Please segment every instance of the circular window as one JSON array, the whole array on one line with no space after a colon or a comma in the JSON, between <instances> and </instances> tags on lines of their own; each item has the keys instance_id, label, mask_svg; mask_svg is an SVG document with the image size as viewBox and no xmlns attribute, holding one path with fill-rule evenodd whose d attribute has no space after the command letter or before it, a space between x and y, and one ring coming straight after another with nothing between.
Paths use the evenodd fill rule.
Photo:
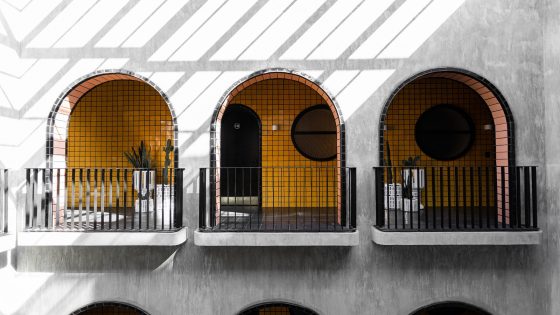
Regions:
<instances>
[{"instance_id":1,"label":"circular window","mask_svg":"<svg viewBox=\"0 0 560 315\"><path fill-rule=\"evenodd\" d=\"M417 144L426 155L438 160L452 160L461 156L467 152L474 140L475 133L473 121L465 112L458 108L450 105L438 105L429 109L422 113L417 122L415 128L415 139Z\"/></svg>"},{"instance_id":2,"label":"circular window","mask_svg":"<svg viewBox=\"0 0 560 315\"><path fill-rule=\"evenodd\" d=\"M336 125L330 108L326 105L316 105L301 112L296 118L292 126L292 140L295 147L302 155L310 159L320 161L331 160L335 158L337 153L336 140Z\"/></svg>"}]
</instances>

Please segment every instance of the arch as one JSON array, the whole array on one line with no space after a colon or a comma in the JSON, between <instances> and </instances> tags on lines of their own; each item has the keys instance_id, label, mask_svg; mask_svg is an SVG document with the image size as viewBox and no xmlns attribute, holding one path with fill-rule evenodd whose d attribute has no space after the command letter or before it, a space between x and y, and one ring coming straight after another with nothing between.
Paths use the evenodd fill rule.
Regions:
<instances>
[{"instance_id":1,"label":"arch","mask_svg":"<svg viewBox=\"0 0 560 315\"><path fill-rule=\"evenodd\" d=\"M223 95L216 106L212 116L210 131L210 145L211 149L210 156L210 163L211 167L219 167L219 144L220 142L218 129L225 110L229 103L235 96L246 88L258 82L269 79L287 79L302 83L308 86L317 92L326 102L333 114L337 127L337 133L341 134L338 143L339 152L337 154L337 159L340 163L339 167L345 167L345 153L343 149L345 146L345 135L344 120L340 108L335 99L329 91L320 85L322 83L314 79L303 73L292 70L281 68L273 68L255 72L235 82Z\"/></svg>"},{"instance_id":2,"label":"arch","mask_svg":"<svg viewBox=\"0 0 560 315\"><path fill-rule=\"evenodd\" d=\"M251 305L238 312L237 315L259 315L263 314L278 315L319 315L319 313L309 308L300 305L295 303L284 301L271 301L267 302L263 302Z\"/></svg>"},{"instance_id":3,"label":"arch","mask_svg":"<svg viewBox=\"0 0 560 315\"><path fill-rule=\"evenodd\" d=\"M504 192L515 185L515 174L509 174L509 169L515 167L514 119L506 99L491 82L479 75L464 69L447 67L427 70L412 76L397 86L384 105L380 116L379 131L379 162L381 166L386 166L385 158L388 153L388 144L392 138L398 139L397 160L424 156L427 160L421 158L418 166L438 166L442 175L441 167L453 167L463 166L474 167L482 167L496 170L484 175L469 180L478 183L484 182L487 186L478 197L478 202L488 208L495 205L498 222L509 223L512 194L500 193L489 186L493 185ZM457 109L469 107L477 119L479 139L478 145L470 150L468 155L463 155L451 160L442 160L434 158L425 152L417 149L418 144L410 140L410 133L415 131L414 125L420 114L428 108L448 104L435 102L443 99L461 99L461 106L457 105ZM395 118L399 117L397 126L408 126L405 138L397 132L391 137L391 131L396 127L388 121ZM448 177L453 181L456 171L450 170ZM418 102L418 107L407 106L411 101ZM468 206L474 204L474 200L464 201ZM395 111L391 111L392 105L399 104ZM391 147L391 157L395 156L395 149ZM435 207L433 198L432 203L427 205ZM487 180L491 174L494 178ZM403 137L405 141L399 142ZM463 168L463 181L465 176Z\"/></svg>"},{"instance_id":4,"label":"arch","mask_svg":"<svg viewBox=\"0 0 560 315\"><path fill-rule=\"evenodd\" d=\"M424 71L412 76L401 83L393 92L385 103L380 116L379 131L379 137L380 155L379 157L380 165L384 165L384 141L383 136L386 125L386 117L391 104L399 92L411 83L417 80L427 78L444 78L453 80L464 84L480 95L490 110L494 121L496 139L500 139L500 143L496 143L496 150L497 154L496 159L497 166L515 166L514 131L514 120L509 106L505 98L491 82L479 75L465 69L445 67L447 68L436 68Z\"/></svg>"},{"instance_id":5,"label":"arch","mask_svg":"<svg viewBox=\"0 0 560 315\"><path fill-rule=\"evenodd\" d=\"M411 315L475 315L491 315L490 313L476 306L462 302L454 301L447 301L443 302L438 302L419 308L414 311L409 314Z\"/></svg>"},{"instance_id":6,"label":"arch","mask_svg":"<svg viewBox=\"0 0 560 315\"><path fill-rule=\"evenodd\" d=\"M149 315L149 313L137 306L133 305L129 303L112 301L105 301L101 302L95 302L87 305L70 313L69 315L94 315L98 314L115 315Z\"/></svg>"},{"instance_id":7,"label":"arch","mask_svg":"<svg viewBox=\"0 0 560 315\"><path fill-rule=\"evenodd\" d=\"M147 78L130 71L121 69L95 71L83 76L75 81L66 89L61 93L55 102L48 117L47 126L47 137L46 154L47 168L66 168L66 157L67 149L68 129L70 118L72 111L81 98L94 88L104 83L119 80L130 80L144 83L152 87L162 98L167 105L173 122L174 144L174 168L178 168L178 132L177 117L168 97L156 84Z\"/></svg>"},{"instance_id":8,"label":"arch","mask_svg":"<svg viewBox=\"0 0 560 315\"><path fill-rule=\"evenodd\" d=\"M210 183L212 194L215 201L215 211L218 224L221 204L219 181L221 164L221 125L223 116L229 105L243 102L239 100L247 96L245 92L265 86L273 81L296 85L300 88L306 90L330 110L336 126L336 158L329 162L333 169L338 167L338 173L330 176L334 179L332 185L325 185L341 192L345 191L345 182L341 180L340 169L345 167L345 131L343 119L339 108L331 94L319 85L321 84L302 73L285 69L274 68L255 72L237 81L226 91L217 104L212 116L210 131L210 167L216 170ZM340 222L343 197L339 192L332 205L338 212L337 218ZM266 203L267 198L263 198L259 196L259 200L263 200L262 208L273 207L270 203ZM282 126L283 130L291 130L291 121L288 127L286 117ZM313 161L301 155L309 165L313 162L328 162L322 161ZM264 124L265 119L260 117L263 121L263 128L275 128L274 124L267 127ZM275 91L285 91L280 87L271 87ZM284 178L296 178L296 176L289 175ZM284 167L285 165L276 165L275 167ZM287 207L292 207L290 200ZM304 106L318 105L316 103ZM263 160L263 167L267 167ZM257 110L257 115L261 115ZM265 142L263 137L263 147ZM263 188L263 192L268 191ZM263 183L265 178L263 174ZM292 198L291 194L288 199Z\"/></svg>"}]
</instances>

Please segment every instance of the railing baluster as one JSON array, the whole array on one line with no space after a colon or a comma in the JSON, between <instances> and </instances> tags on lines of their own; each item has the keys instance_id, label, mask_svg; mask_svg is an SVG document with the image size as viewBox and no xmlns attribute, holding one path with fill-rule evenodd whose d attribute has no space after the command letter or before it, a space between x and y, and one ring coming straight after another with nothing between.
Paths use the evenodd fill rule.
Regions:
<instances>
[{"instance_id":1,"label":"railing baluster","mask_svg":"<svg viewBox=\"0 0 560 315\"><path fill-rule=\"evenodd\" d=\"M89 167L86 171L86 190L85 194L86 202L86 229L89 229L90 223L90 195L91 191L90 182L90 171ZM94 231L97 227L97 219L98 218L94 217Z\"/></svg>"},{"instance_id":2,"label":"railing baluster","mask_svg":"<svg viewBox=\"0 0 560 315\"><path fill-rule=\"evenodd\" d=\"M458 181L459 174L458 167L454 167L454 177L455 205L455 228L458 229L460 228L459 219L459 208L460 210L459 203L459 184L458 186L459 180Z\"/></svg>"},{"instance_id":3,"label":"railing baluster","mask_svg":"<svg viewBox=\"0 0 560 315\"><path fill-rule=\"evenodd\" d=\"M485 179L486 183L485 188L486 186L485 192L486 190L486 209L485 207L486 215L486 224L487 228L490 228L490 195L491 191L490 186L490 167L486 167L486 174Z\"/></svg>"},{"instance_id":4,"label":"railing baluster","mask_svg":"<svg viewBox=\"0 0 560 315\"><path fill-rule=\"evenodd\" d=\"M467 230L467 194L466 189L467 191L466 178L466 168L462 166L462 182L463 210L463 228Z\"/></svg>"},{"instance_id":5,"label":"railing baluster","mask_svg":"<svg viewBox=\"0 0 560 315\"><path fill-rule=\"evenodd\" d=\"M98 168L94 169L94 182L93 180L94 186L94 211L93 209L94 217L94 230L98 229L97 228L98 205L98 197L99 199L98 192ZM88 177L88 183L89 181L89 175ZM89 173L89 168L88 171Z\"/></svg>"},{"instance_id":6,"label":"railing baluster","mask_svg":"<svg viewBox=\"0 0 560 315\"><path fill-rule=\"evenodd\" d=\"M439 183L440 189L439 187L440 199L440 217L441 219L440 226L442 230L444 227L444 195L445 193L443 176L444 178L444 169L443 167L439 167Z\"/></svg>"},{"instance_id":7,"label":"railing baluster","mask_svg":"<svg viewBox=\"0 0 560 315\"><path fill-rule=\"evenodd\" d=\"M471 224L471 229L474 229L475 217L474 210L475 212L475 199L474 184L473 177L474 171L473 167L469 167L469 183L470 187L469 191L470 197L470 204Z\"/></svg>"},{"instance_id":8,"label":"railing baluster","mask_svg":"<svg viewBox=\"0 0 560 315\"><path fill-rule=\"evenodd\" d=\"M131 223L131 229L135 228L134 227L134 222L135 214L134 203L132 203L132 209L129 209L128 206L128 183L127 183L129 179L128 176L128 169L124 169L123 183L124 193L124 208L123 206L124 218L123 227L126 231L127 228L128 214L132 210ZM131 193L131 198L133 198L132 196L135 194Z\"/></svg>"},{"instance_id":9,"label":"railing baluster","mask_svg":"<svg viewBox=\"0 0 560 315\"><path fill-rule=\"evenodd\" d=\"M532 195L531 199L532 207L532 217L533 215L532 222L532 227L536 229L538 227L537 216L537 192L536 171L536 166L532 166L534 167L531 167L531 181L532 187L531 191Z\"/></svg>"},{"instance_id":10,"label":"railing baluster","mask_svg":"<svg viewBox=\"0 0 560 315\"><path fill-rule=\"evenodd\" d=\"M120 187L121 169L117 169L116 174L116 195L117 193L116 200L116 227L117 231L119 229L120 215L120 203L121 199L120 196L120 192L121 188Z\"/></svg>"},{"instance_id":11,"label":"railing baluster","mask_svg":"<svg viewBox=\"0 0 560 315\"><path fill-rule=\"evenodd\" d=\"M506 228L506 179L505 168L502 166L500 166L500 173L502 196L502 228Z\"/></svg>"}]
</instances>

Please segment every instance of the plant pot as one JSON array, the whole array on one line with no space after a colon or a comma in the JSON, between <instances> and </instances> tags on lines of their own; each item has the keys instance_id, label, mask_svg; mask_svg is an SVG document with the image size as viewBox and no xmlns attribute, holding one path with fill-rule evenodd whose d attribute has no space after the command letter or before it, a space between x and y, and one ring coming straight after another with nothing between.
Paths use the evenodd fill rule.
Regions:
<instances>
[{"instance_id":1,"label":"plant pot","mask_svg":"<svg viewBox=\"0 0 560 315\"><path fill-rule=\"evenodd\" d=\"M405 212L418 212L419 210L419 203L418 198L413 197L412 199L407 198L403 198L403 204L404 208L403 208Z\"/></svg>"},{"instance_id":2,"label":"plant pot","mask_svg":"<svg viewBox=\"0 0 560 315\"><path fill-rule=\"evenodd\" d=\"M147 212L152 212L154 209L154 202L153 198L149 198L140 200L140 199L137 198L135 201L135 212L139 213L141 209L141 211L142 213ZM141 208L140 206L141 204Z\"/></svg>"},{"instance_id":3,"label":"plant pot","mask_svg":"<svg viewBox=\"0 0 560 315\"><path fill-rule=\"evenodd\" d=\"M133 173L133 187L140 195L135 202L135 211L140 213L140 207L143 212L153 211L154 209L153 200L151 192L153 192L155 186L156 174L155 170L135 170Z\"/></svg>"},{"instance_id":4,"label":"plant pot","mask_svg":"<svg viewBox=\"0 0 560 315\"><path fill-rule=\"evenodd\" d=\"M402 184L384 184L384 203L385 209L396 210L402 210Z\"/></svg>"}]
</instances>

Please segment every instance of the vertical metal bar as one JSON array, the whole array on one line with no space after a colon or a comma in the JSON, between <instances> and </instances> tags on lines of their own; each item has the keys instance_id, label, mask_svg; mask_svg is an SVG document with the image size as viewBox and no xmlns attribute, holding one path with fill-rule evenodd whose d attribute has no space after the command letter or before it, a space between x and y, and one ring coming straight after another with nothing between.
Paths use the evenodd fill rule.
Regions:
<instances>
[{"instance_id":1,"label":"vertical metal bar","mask_svg":"<svg viewBox=\"0 0 560 315\"><path fill-rule=\"evenodd\" d=\"M109 229L113 228L112 227L112 212L114 211L113 204L113 169L109 169L109 181L108 202L109 212L108 210L109 218ZM101 228L104 229L105 219L105 204L106 203L102 202L101 207ZM101 179L102 183L102 192L106 191L105 190L106 182L105 184L106 174L105 169L102 169Z\"/></svg>"},{"instance_id":2,"label":"vertical metal bar","mask_svg":"<svg viewBox=\"0 0 560 315\"><path fill-rule=\"evenodd\" d=\"M31 227L36 228L37 226L37 212L36 199L36 195L38 171L37 169L33 169L32 172L32 196L31 201L32 209L31 214L32 212L31 219Z\"/></svg>"},{"instance_id":3,"label":"vertical metal bar","mask_svg":"<svg viewBox=\"0 0 560 315\"><path fill-rule=\"evenodd\" d=\"M466 168L462 166L462 185L463 205L463 228L467 229L467 195L466 176Z\"/></svg>"},{"instance_id":4,"label":"vertical metal bar","mask_svg":"<svg viewBox=\"0 0 560 315\"><path fill-rule=\"evenodd\" d=\"M506 204L505 175L505 170L504 166L500 166L501 178L501 187L502 215L502 228L506 228Z\"/></svg>"},{"instance_id":5,"label":"vertical metal bar","mask_svg":"<svg viewBox=\"0 0 560 315\"><path fill-rule=\"evenodd\" d=\"M40 170L41 174L40 178L41 184L41 189L39 202L38 207L38 215L37 222L38 226L42 227L43 228L45 227L43 214L43 210L45 206L45 193L46 189L45 188L46 184L45 175L46 170L42 169L43 170ZM39 175L38 178L39 180Z\"/></svg>"},{"instance_id":6,"label":"vertical metal bar","mask_svg":"<svg viewBox=\"0 0 560 315\"><path fill-rule=\"evenodd\" d=\"M490 167L486 167L485 185L486 199L486 205L485 209L486 213L486 225L488 229L490 226L490 195L491 191L490 186Z\"/></svg>"},{"instance_id":7,"label":"vertical metal bar","mask_svg":"<svg viewBox=\"0 0 560 315\"><path fill-rule=\"evenodd\" d=\"M154 168L154 179L152 184L153 188L152 192L153 196L152 200L153 206L153 229L156 230L157 228L157 215L158 211L157 206L157 178L158 174L157 172L157 168ZM163 195L164 186L162 183L161 188L161 192ZM163 209L162 207L162 211L163 213Z\"/></svg>"},{"instance_id":8,"label":"vertical metal bar","mask_svg":"<svg viewBox=\"0 0 560 315\"><path fill-rule=\"evenodd\" d=\"M31 200L33 194L32 190L31 181L31 169L26 169L26 188L25 209L25 221L24 225L26 229L27 229L31 228L32 218L32 210L33 206Z\"/></svg>"},{"instance_id":9,"label":"vertical metal bar","mask_svg":"<svg viewBox=\"0 0 560 315\"><path fill-rule=\"evenodd\" d=\"M479 224L478 228L480 229L483 227L482 220L482 183L481 185L482 179L482 175L481 168L479 165L477 168L478 178L477 176L478 188L478 210Z\"/></svg>"},{"instance_id":10,"label":"vertical metal bar","mask_svg":"<svg viewBox=\"0 0 560 315\"><path fill-rule=\"evenodd\" d=\"M3 204L3 229L4 233L8 233L8 206L9 186L9 178L8 171L6 168L4 171L4 182L3 193L4 197Z\"/></svg>"},{"instance_id":11,"label":"vertical metal bar","mask_svg":"<svg viewBox=\"0 0 560 315\"><path fill-rule=\"evenodd\" d=\"M448 219L447 217L448 223L448 227L450 230L452 226L452 222L451 203L451 198L452 200L451 191L451 177L450 168L448 165L447 170L447 205Z\"/></svg>"},{"instance_id":12,"label":"vertical metal bar","mask_svg":"<svg viewBox=\"0 0 560 315\"><path fill-rule=\"evenodd\" d=\"M183 197L182 193L183 183L183 169L175 169L175 181L176 185L175 194L175 206L178 211L175 212L175 219L174 217L175 228L179 228L183 226Z\"/></svg>"},{"instance_id":13,"label":"vertical metal bar","mask_svg":"<svg viewBox=\"0 0 560 315\"><path fill-rule=\"evenodd\" d=\"M422 191L425 189L421 188L421 186L425 186L425 175L423 176L421 175L426 173L423 168L418 168L417 171L417 177L418 175L417 184L417 196L418 194L417 201L417 210L418 208L417 215L417 229L420 230L420 215L421 209ZM412 216L411 214L411 228L413 228Z\"/></svg>"},{"instance_id":14,"label":"vertical metal bar","mask_svg":"<svg viewBox=\"0 0 560 315\"><path fill-rule=\"evenodd\" d=\"M85 194L86 202L86 229L89 229L90 219L90 196L91 192L90 181L91 180L90 175L90 171L89 167L86 171L86 190ZM97 219L98 218L94 217L94 229L96 229L97 225Z\"/></svg>"},{"instance_id":15,"label":"vertical metal bar","mask_svg":"<svg viewBox=\"0 0 560 315\"><path fill-rule=\"evenodd\" d=\"M437 210L436 201L436 181L435 181L437 174L435 173L435 169L436 168L432 167L432 203L432 228L435 229L436 227L436 208Z\"/></svg>"},{"instance_id":16,"label":"vertical metal bar","mask_svg":"<svg viewBox=\"0 0 560 315\"><path fill-rule=\"evenodd\" d=\"M128 177L128 170L124 168L123 181L123 197L124 201L123 208L124 216L123 227L126 231L127 225L127 220L128 222L127 214L129 210L127 206L128 200L128 183L127 185ZM132 209L132 218L131 222L132 228L134 225L134 209Z\"/></svg>"},{"instance_id":17,"label":"vertical metal bar","mask_svg":"<svg viewBox=\"0 0 560 315\"><path fill-rule=\"evenodd\" d=\"M202 168L199 171L199 228L201 229L205 229L206 227L205 221L206 209L206 169Z\"/></svg>"},{"instance_id":18,"label":"vertical metal bar","mask_svg":"<svg viewBox=\"0 0 560 315\"><path fill-rule=\"evenodd\" d=\"M382 176L380 175L384 170L378 167L374 167L375 181L375 187L376 201L375 205L376 217L376 227L384 227L385 224L384 219L385 206L384 205L384 187L382 181ZM351 187L350 190L351 192Z\"/></svg>"},{"instance_id":19,"label":"vertical metal bar","mask_svg":"<svg viewBox=\"0 0 560 315\"><path fill-rule=\"evenodd\" d=\"M440 205L440 216L441 220L440 225L441 229L443 229L445 225L444 222L445 219L444 214L444 195L445 193L443 176L444 178L444 169L443 167L439 167L439 183L440 189L439 187Z\"/></svg>"},{"instance_id":20,"label":"vertical metal bar","mask_svg":"<svg viewBox=\"0 0 560 315\"><path fill-rule=\"evenodd\" d=\"M138 211L138 229L142 231L142 222L144 197L142 193L143 193L143 189L146 185L145 170L141 169L143 170L138 171L138 177L139 175L138 184L138 204L139 202Z\"/></svg>"},{"instance_id":21,"label":"vertical metal bar","mask_svg":"<svg viewBox=\"0 0 560 315\"><path fill-rule=\"evenodd\" d=\"M71 203L71 227L69 228L74 229L75 227L75 202L75 193L76 195L75 182L76 182L75 177L76 173L74 167L72 170L72 184Z\"/></svg>"},{"instance_id":22,"label":"vertical metal bar","mask_svg":"<svg viewBox=\"0 0 560 315\"><path fill-rule=\"evenodd\" d=\"M50 229L52 228L53 212L53 205L54 201L53 196L53 187L52 183L53 179L52 169L47 168L43 170L44 174L44 198L45 202L44 203L45 207L44 220L44 224L45 228Z\"/></svg>"},{"instance_id":23,"label":"vertical metal bar","mask_svg":"<svg viewBox=\"0 0 560 315\"><path fill-rule=\"evenodd\" d=\"M493 190L495 197L495 201L494 208L495 206L494 213L494 226L497 230L498 226L498 208L499 210L498 202L498 198L499 194L497 185L498 179L498 166L493 167L494 171L492 174L492 180Z\"/></svg>"},{"instance_id":24,"label":"vertical metal bar","mask_svg":"<svg viewBox=\"0 0 560 315\"><path fill-rule=\"evenodd\" d=\"M94 169L94 229L97 229L97 218L98 210L97 212L98 190L98 168ZM103 203L103 200L100 202ZM102 195L102 199L104 199L103 197ZM102 194L103 196L103 191Z\"/></svg>"},{"instance_id":25,"label":"vertical metal bar","mask_svg":"<svg viewBox=\"0 0 560 315\"><path fill-rule=\"evenodd\" d=\"M459 189L458 180L459 174L458 167L454 167L454 180L455 200L455 228L459 230Z\"/></svg>"},{"instance_id":26,"label":"vertical metal bar","mask_svg":"<svg viewBox=\"0 0 560 315\"><path fill-rule=\"evenodd\" d=\"M151 188L150 188L153 184L151 180L151 174L152 170L148 169L146 171L146 197L146 229L149 229L150 225L150 194Z\"/></svg>"},{"instance_id":27,"label":"vertical metal bar","mask_svg":"<svg viewBox=\"0 0 560 315\"><path fill-rule=\"evenodd\" d=\"M537 189L536 166L532 166L531 169L531 181L532 187L531 191L532 197L531 196L532 206L533 223L532 227L534 228L538 228L537 213L538 215L537 208Z\"/></svg>"},{"instance_id":28,"label":"vertical metal bar","mask_svg":"<svg viewBox=\"0 0 560 315\"><path fill-rule=\"evenodd\" d=\"M356 193L357 186L356 185L357 181L356 174L356 168L350 168L350 173L351 177L350 188L351 193L350 194L350 222L351 228L355 229L357 226L356 206L357 202Z\"/></svg>"},{"instance_id":29,"label":"vertical metal bar","mask_svg":"<svg viewBox=\"0 0 560 315\"><path fill-rule=\"evenodd\" d=\"M474 183L473 179L474 169L473 167L469 167L469 183L470 187L469 191L470 195L470 203L471 223L471 228L474 229L475 217L474 211L475 207L475 201L474 197L475 197L474 187Z\"/></svg>"},{"instance_id":30,"label":"vertical metal bar","mask_svg":"<svg viewBox=\"0 0 560 315\"><path fill-rule=\"evenodd\" d=\"M57 169L56 182L56 194L57 198L56 205L56 217L55 215L56 224L55 224L57 228L60 227L60 212L63 207L61 206L60 189L61 184L60 177L61 169ZM6 175L7 177L7 172Z\"/></svg>"},{"instance_id":31,"label":"vertical metal bar","mask_svg":"<svg viewBox=\"0 0 560 315\"><path fill-rule=\"evenodd\" d=\"M79 179L78 177L79 185L79 194L78 199L79 207L78 205L79 213L79 229L83 229L83 182L82 183L83 177L83 170L81 167L79 170Z\"/></svg>"},{"instance_id":32,"label":"vertical metal bar","mask_svg":"<svg viewBox=\"0 0 560 315\"><path fill-rule=\"evenodd\" d=\"M120 193L121 195L120 190L121 190L120 185L120 177L121 179L120 172L122 170L118 169L117 168L116 175L116 195L117 193L116 200L116 227L117 231L119 229L120 207L120 200L121 202Z\"/></svg>"}]
</instances>

